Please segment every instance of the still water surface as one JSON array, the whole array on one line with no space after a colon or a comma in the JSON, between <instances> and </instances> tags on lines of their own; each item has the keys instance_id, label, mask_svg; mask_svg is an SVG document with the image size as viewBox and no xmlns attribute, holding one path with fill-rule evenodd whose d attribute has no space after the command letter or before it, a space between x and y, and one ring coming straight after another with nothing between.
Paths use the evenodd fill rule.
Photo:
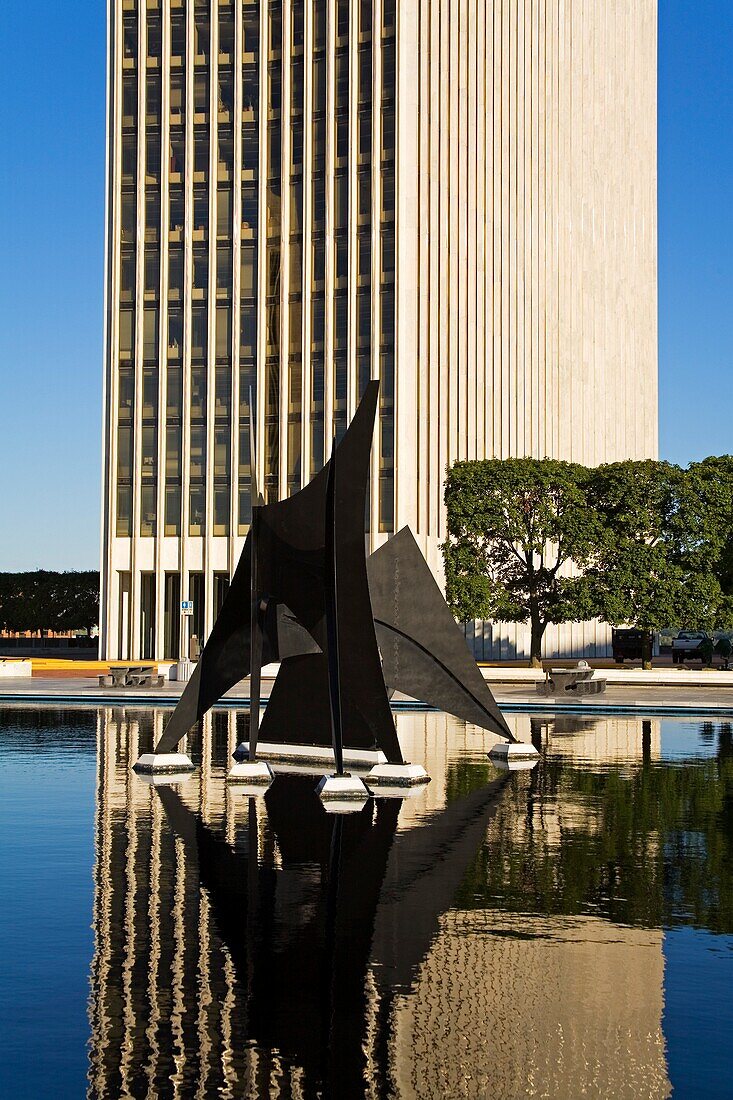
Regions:
<instances>
[{"instance_id":1,"label":"still water surface","mask_svg":"<svg viewBox=\"0 0 733 1100\"><path fill-rule=\"evenodd\" d=\"M424 763L434 780L413 799L377 799L349 817L326 815L314 793L314 777L280 774L264 799L251 799L224 785L229 753L242 735L243 716L218 712L189 741L199 772L183 784L153 788L129 772L132 761L152 741L163 714L120 708L71 711L0 707L0 1097L422 1097L731 1096L730 1034L733 1010L733 726L701 720L510 716L519 734L542 746L542 762L534 771L499 772L486 760L490 736L436 712L398 715L399 734L408 758Z\"/></svg>"}]
</instances>

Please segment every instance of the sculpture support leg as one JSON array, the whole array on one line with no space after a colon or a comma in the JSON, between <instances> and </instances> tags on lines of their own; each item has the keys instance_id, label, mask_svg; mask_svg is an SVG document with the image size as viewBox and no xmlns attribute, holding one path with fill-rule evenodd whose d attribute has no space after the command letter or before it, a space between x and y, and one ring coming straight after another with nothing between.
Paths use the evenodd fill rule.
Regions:
<instances>
[{"instance_id":1,"label":"sculpture support leg","mask_svg":"<svg viewBox=\"0 0 733 1100\"><path fill-rule=\"evenodd\" d=\"M258 556L259 507L253 505L251 528L252 543L251 564L251 656L250 679L250 721L249 762L255 762L260 719L262 650L263 643L262 618L260 610Z\"/></svg>"},{"instance_id":2,"label":"sculpture support leg","mask_svg":"<svg viewBox=\"0 0 733 1100\"><path fill-rule=\"evenodd\" d=\"M334 441L329 468L326 496L325 583L325 597L327 648L332 736L337 775L343 775L343 737L338 629L338 581L337 572L335 494L336 474L336 445Z\"/></svg>"},{"instance_id":3,"label":"sculpture support leg","mask_svg":"<svg viewBox=\"0 0 733 1100\"><path fill-rule=\"evenodd\" d=\"M346 812L360 808L369 796L369 791L361 779L344 773L343 758L343 717L342 713L338 615L337 520L335 502L336 468L336 445L334 441L327 482L325 518L325 550L324 591L325 601L328 675L333 748L336 766L336 775L324 776L318 786L317 791L325 806L333 812Z\"/></svg>"},{"instance_id":4,"label":"sculpture support leg","mask_svg":"<svg viewBox=\"0 0 733 1100\"><path fill-rule=\"evenodd\" d=\"M240 789L252 794L264 793L274 778L274 774L269 764L256 758L260 717L262 652L263 648L263 626L266 602L260 601L258 573L258 550L259 506L253 506L251 527L252 549L251 556L250 613L250 731L248 760L234 763L228 774L227 782L240 784Z\"/></svg>"}]
</instances>

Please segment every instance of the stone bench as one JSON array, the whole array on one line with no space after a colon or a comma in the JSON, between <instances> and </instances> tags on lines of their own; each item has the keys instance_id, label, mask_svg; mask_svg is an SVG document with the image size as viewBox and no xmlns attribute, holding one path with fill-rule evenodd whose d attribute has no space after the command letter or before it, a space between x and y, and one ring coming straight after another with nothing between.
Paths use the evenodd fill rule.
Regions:
<instances>
[{"instance_id":1,"label":"stone bench","mask_svg":"<svg viewBox=\"0 0 733 1100\"><path fill-rule=\"evenodd\" d=\"M536 693L544 697L561 695L585 696L598 695L605 692L607 682L605 678L595 678L593 669L588 666L580 666L573 668L545 668L545 680L539 682L535 685Z\"/></svg>"}]
</instances>

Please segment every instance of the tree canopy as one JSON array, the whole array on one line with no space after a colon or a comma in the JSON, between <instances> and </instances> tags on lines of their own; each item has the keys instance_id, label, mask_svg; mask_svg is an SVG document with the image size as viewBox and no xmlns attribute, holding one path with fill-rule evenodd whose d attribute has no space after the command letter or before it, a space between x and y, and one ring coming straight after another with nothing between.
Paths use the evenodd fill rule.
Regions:
<instances>
[{"instance_id":1,"label":"tree canopy","mask_svg":"<svg viewBox=\"0 0 733 1100\"><path fill-rule=\"evenodd\" d=\"M529 622L531 626L531 655L533 662L539 661L542 638L548 624L588 618L595 613L590 590L582 575L570 575L571 562L577 571L588 562L600 539L598 516L588 502L589 472L579 465L550 459L538 460L527 458L456 463L449 473L445 494L448 523L448 540L444 547L447 599L459 619L490 618L510 622Z\"/></svg>"},{"instance_id":2,"label":"tree canopy","mask_svg":"<svg viewBox=\"0 0 733 1100\"><path fill-rule=\"evenodd\" d=\"M590 472L589 497L598 516L600 536L586 574L601 619L616 626L628 623L640 628L655 631L667 626L692 624L698 628L710 628L721 625L721 616L725 618L725 600L712 564L720 552L717 546L720 535L720 509L706 506L698 495L695 475L667 462L646 460L605 464Z\"/></svg>"},{"instance_id":3,"label":"tree canopy","mask_svg":"<svg viewBox=\"0 0 733 1100\"><path fill-rule=\"evenodd\" d=\"M689 529L687 552L690 558L696 553L704 565L712 571L718 581L723 598L722 613L726 623L733 620L733 455L707 458L688 467L684 481L685 492L682 509L687 518Z\"/></svg>"},{"instance_id":4,"label":"tree canopy","mask_svg":"<svg viewBox=\"0 0 733 1100\"><path fill-rule=\"evenodd\" d=\"M447 598L456 616L464 621L479 618L531 624L531 662L538 663L546 625L598 617L612 625L629 625L654 631L669 626L701 628L725 627L733 623L733 456L722 456L691 465L686 469L662 461L625 461L592 468L556 460L527 458L456 463L448 474L445 491L448 538L444 546Z\"/></svg>"},{"instance_id":5,"label":"tree canopy","mask_svg":"<svg viewBox=\"0 0 733 1100\"><path fill-rule=\"evenodd\" d=\"M88 634L99 621L99 573L95 571L82 571L56 572L39 570L20 573L0 573L0 629L13 632L33 632L86 630Z\"/></svg>"}]
</instances>

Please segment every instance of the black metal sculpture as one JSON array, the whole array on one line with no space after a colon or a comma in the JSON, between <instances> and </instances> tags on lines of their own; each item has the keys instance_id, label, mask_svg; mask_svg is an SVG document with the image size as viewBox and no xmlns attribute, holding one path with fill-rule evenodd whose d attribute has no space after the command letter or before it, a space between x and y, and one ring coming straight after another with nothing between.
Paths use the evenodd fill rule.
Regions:
<instances>
[{"instance_id":1,"label":"black metal sculpture","mask_svg":"<svg viewBox=\"0 0 733 1100\"><path fill-rule=\"evenodd\" d=\"M409 528L405 527L373 554L367 563L372 609L382 661L384 680L389 689L397 690L476 725L514 740L476 663Z\"/></svg>"},{"instance_id":2,"label":"black metal sculpture","mask_svg":"<svg viewBox=\"0 0 733 1100\"><path fill-rule=\"evenodd\" d=\"M253 481L253 517L249 534L223 606L192 676L151 758L165 771L165 754L171 754L189 729L236 683L250 675L250 761L255 761L258 739L284 744L332 746L338 775L344 774L344 748L381 750L390 765L404 764L385 685L446 710L514 741L408 528L402 531L366 561L364 519L371 447L380 383L370 382L345 437L334 447L330 461L306 488L286 500L264 505ZM260 676L262 665L275 661L282 662L260 729Z\"/></svg>"}]
</instances>

